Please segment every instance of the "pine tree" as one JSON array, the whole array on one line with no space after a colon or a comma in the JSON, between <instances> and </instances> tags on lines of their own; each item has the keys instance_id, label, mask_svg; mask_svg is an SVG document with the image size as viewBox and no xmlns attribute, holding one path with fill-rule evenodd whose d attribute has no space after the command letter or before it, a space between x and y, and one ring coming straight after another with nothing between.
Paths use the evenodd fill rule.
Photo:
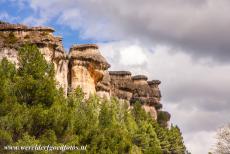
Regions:
<instances>
[{"instance_id":1,"label":"pine tree","mask_svg":"<svg viewBox=\"0 0 230 154\"><path fill-rule=\"evenodd\" d=\"M137 124L138 128L138 129L135 135L134 133L133 142L134 144L142 148L142 152L145 153L161 154L162 152L160 144L160 142L157 137L157 135L153 126L151 123L152 119L153 120L144 110L141 106L141 104L137 102L136 104L135 102L132 112L133 116Z\"/></svg>"},{"instance_id":2,"label":"pine tree","mask_svg":"<svg viewBox=\"0 0 230 154\"><path fill-rule=\"evenodd\" d=\"M169 136L168 135L168 131L170 131L166 128L164 128L160 127L158 124L155 126L155 130L158 138L159 139L161 148L164 154L166 153L166 154L170 153L170 144L168 140Z\"/></svg>"},{"instance_id":3,"label":"pine tree","mask_svg":"<svg viewBox=\"0 0 230 154\"><path fill-rule=\"evenodd\" d=\"M56 88L56 84L54 78L54 70L52 64L48 64L43 56L35 45L26 45L20 49L18 57L19 64L17 82L16 87L15 85L16 90L16 94L18 101L26 104L29 105L41 104L46 106L50 106L55 100L55 99L58 95L58 91Z\"/></svg>"},{"instance_id":4,"label":"pine tree","mask_svg":"<svg viewBox=\"0 0 230 154\"><path fill-rule=\"evenodd\" d=\"M170 150L172 154L182 154L186 152L186 149L184 145L182 134L180 131L179 127L178 126L174 126L172 125L169 131L169 140L168 138L170 145Z\"/></svg>"},{"instance_id":5,"label":"pine tree","mask_svg":"<svg viewBox=\"0 0 230 154\"><path fill-rule=\"evenodd\" d=\"M0 63L0 95L0 103L5 102L9 102L7 103L13 102L15 101L14 90L14 79L16 74L16 70L15 66L11 63L5 58L4 57ZM1 111L0 114L5 112L3 111Z\"/></svg>"}]
</instances>

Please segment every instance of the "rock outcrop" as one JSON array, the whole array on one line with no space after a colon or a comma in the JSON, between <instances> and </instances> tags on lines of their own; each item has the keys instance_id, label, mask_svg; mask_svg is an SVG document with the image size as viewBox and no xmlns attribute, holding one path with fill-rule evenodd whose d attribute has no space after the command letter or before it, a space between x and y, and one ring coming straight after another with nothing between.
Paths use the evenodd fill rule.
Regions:
<instances>
[{"instance_id":1,"label":"rock outcrop","mask_svg":"<svg viewBox=\"0 0 230 154\"><path fill-rule=\"evenodd\" d=\"M161 84L161 81L157 80L151 80L153 81L148 81L148 84L151 90L150 91L149 99L151 100L150 103L150 105L154 106L156 109L160 109L162 108L162 104L160 103L161 97L161 93L159 88L159 84Z\"/></svg>"},{"instance_id":2,"label":"rock outcrop","mask_svg":"<svg viewBox=\"0 0 230 154\"><path fill-rule=\"evenodd\" d=\"M96 86L96 92L99 97L104 98L108 98L106 99L110 98L111 94L110 90L111 86L110 81L111 83L111 79L108 71L104 71L104 75L101 81L98 82Z\"/></svg>"},{"instance_id":3,"label":"rock outcrop","mask_svg":"<svg viewBox=\"0 0 230 154\"><path fill-rule=\"evenodd\" d=\"M3 22L0 22L0 59L4 57L8 58L9 60L17 65L18 61L17 60L17 55L19 48L23 46L25 44L33 44L37 45L40 51L48 62L53 62L55 69L55 76L58 83L58 87L62 87L64 91L65 94L67 94L67 89L68 85L67 80L67 73L68 69L67 64L68 64L66 54L63 47L62 42L62 38L53 35L54 30L52 28L46 27L29 27L24 25L18 24L11 24Z\"/></svg>"},{"instance_id":4,"label":"rock outcrop","mask_svg":"<svg viewBox=\"0 0 230 154\"><path fill-rule=\"evenodd\" d=\"M73 45L70 50L69 71L69 83L71 87L71 90L73 90L80 86L85 94L86 94L86 99L91 94L95 94L96 92L96 86L98 82L102 81L106 72L106 71L110 66L103 56L99 53L98 46L93 44L86 44L84 45ZM103 79L105 80L101 83L101 85L105 82L106 82L107 79Z\"/></svg>"},{"instance_id":5,"label":"rock outcrop","mask_svg":"<svg viewBox=\"0 0 230 154\"><path fill-rule=\"evenodd\" d=\"M140 102L145 110L151 114L156 120L159 115L159 122L165 125L164 121L168 121L170 118L170 113L161 110L162 106L161 102L161 93L159 87L160 81L156 80L148 81L147 77L143 75L132 76L131 72L127 71L108 71L110 65L101 54L97 45L93 44L73 45L70 49L69 54L65 53L62 43L62 38L53 35L54 29L47 27L30 27L19 24L11 24L0 21L0 59L5 57L17 65L18 61L17 56L19 48L26 44L35 44L48 62L52 62L54 64L56 81L58 82L57 86L63 88L65 94L74 90L79 86L80 86L85 94L86 98L88 98L90 94L97 94L98 96L107 98L116 97L121 100L129 102L131 106L136 102Z\"/></svg>"},{"instance_id":6,"label":"rock outcrop","mask_svg":"<svg viewBox=\"0 0 230 154\"><path fill-rule=\"evenodd\" d=\"M126 100L129 101L131 99L132 95L133 87L133 83L131 77L131 72L127 71L110 71L109 74L110 74L111 82L111 96L118 97L120 99Z\"/></svg>"},{"instance_id":7,"label":"rock outcrop","mask_svg":"<svg viewBox=\"0 0 230 154\"><path fill-rule=\"evenodd\" d=\"M144 109L151 114L152 117L157 118L157 111L155 107L154 106L153 100L151 96L152 90L147 81L148 80L147 76L143 75L135 75L137 76L133 76L132 78L134 85L133 95L130 101L131 104L138 102L140 102L143 106Z\"/></svg>"}]
</instances>

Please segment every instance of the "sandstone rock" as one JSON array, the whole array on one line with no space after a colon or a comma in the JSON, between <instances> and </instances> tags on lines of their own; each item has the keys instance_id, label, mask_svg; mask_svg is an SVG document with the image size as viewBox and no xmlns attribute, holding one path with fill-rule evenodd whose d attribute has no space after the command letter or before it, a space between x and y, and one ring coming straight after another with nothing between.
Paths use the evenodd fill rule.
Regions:
<instances>
[{"instance_id":1,"label":"sandstone rock","mask_svg":"<svg viewBox=\"0 0 230 154\"><path fill-rule=\"evenodd\" d=\"M111 96L118 97L119 99L128 100L128 101L130 100L132 96L132 92L134 87L133 88L133 83L131 77L131 72L125 71L110 71L109 73L111 80Z\"/></svg>"},{"instance_id":2,"label":"sandstone rock","mask_svg":"<svg viewBox=\"0 0 230 154\"><path fill-rule=\"evenodd\" d=\"M96 88L96 92L99 97L104 98L104 97L108 99L110 98L110 85L111 87L110 83L111 79L108 71L105 71L103 78L100 82L97 83Z\"/></svg>"},{"instance_id":3,"label":"sandstone rock","mask_svg":"<svg viewBox=\"0 0 230 154\"><path fill-rule=\"evenodd\" d=\"M153 92L152 88L147 81L148 80L147 76L143 75L135 75L137 76L133 76L132 78L134 85L133 95L130 101L131 104L138 102L140 102L143 106L143 108L147 111L145 112L150 112L151 116L156 119L157 117L157 112L156 110L160 109L162 107L160 103L159 103L157 98L155 97L153 97Z\"/></svg>"},{"instance_id":4,"label":"sandstone rock","mask_svg":"<svg viewBox=\"0 0 230 154\"><path fill-rule=\"evenodd\" d=\"M4 22L0 22L0 59L4 57L8 58L9 60L17 65L18 61L17 59L17 55L19 48L23 46L25 44L33 44L37 45L40 51L48 62L52 62L54 63L55 71L55 75L56 79L58 82L57 86L62 87L65 94L67 94L67 89L68 85L67 80L67 66L68 61L66 58L66 54L63 47L62 43L62 39L53 35L54 30L52 28L41 26L43 27L30 27L20 24L11 24Z\"/></svg>"},{"instance_id":5,"label":"sandstone rock","mask_svg":"<svg viewBox=\"0 0 230 154\"><path fill-rule=\"evenodd\" d=\"M110 66L103 56L99 53L98 46L93 44L87 44L85 45L73 45L70 50L69 72L69 81L71 86L71 90L73 90L80 86L85 94L86 94L86 98L88 98L90 94L95 94L96 92L96 86L99 82L103 80L104 75L106 71Z\"/></svg>"},{"instance_id":6,"label":"sandstone rock","mask_svg":"<svg viewBox=\"0 0 230 154\"><path fill-rule=\"evenodd\" d=\"M42 26L34 27L29 27L25 25L19 24L12 24L5 22L1 21L0 24L0 31L45 31L53 33L54 31L55 30L49 27Z\"/></svg>"},{"instance_id":7,"label":"sandstone rock","mask_svg":"<svg viewBox=\"0 0 230 154\"><path fill-rule=\"evenodd\" d=\"M153 117L156 121L157 117L157 110L155 109L156 108L148 105L142 105L142 107L146 112L150 113L151 117Z\"/></svg>"},{"instance_id":8,"label":"sandstone rock","mask_svg":"<svg viewBox=\"0 0 230 154\"><path fill-rule=\"evenodd\" d=\"M150 96L149 101L150 99L150 105L155 106L156 109L158 109L162 108L162 105L160 103L161 97L161 93L159 88L159 84L162 82L158 80L151 80L153 81L148 81L148 84L151 90L150 91Z\"/></svg>"},{"instance_id":9,"label":"sandstone rock","mask_svg":"<svg viewBox=\"0 0 230 154\"><path fill-rule=\"evenodd\" d=\"M148 79L148 77L144 75L135 75L137 76L133 76L132 79L135 81L139 81L137 82L143 81L147 81Z\"/></svg>"},{"instance_id":10,"label":"sandstone rock","mask_svg":"<svg viewBox=\"0 0 230 154\"><path fill-rule=\"evenodd\" d=\"M132 79L134 84L133 95L134 98L148 98L150 95L150 88L147 82L147 78L148 79L146 76L142 75L136 75L138 76L133 76Z\"/></svg>"},{"instance_id":11,"label":"sandstone rock","mask_svg":"<svg viewBox=\"0 0 230 154\"><path fill-rule=\"evenodd\" d=\"M6 58L17 66L18 60L17 59L17 55L18 51L14 49L8 48L0 48L0 60L4 58L5 57Z\"/></svg>"}]
</instances>

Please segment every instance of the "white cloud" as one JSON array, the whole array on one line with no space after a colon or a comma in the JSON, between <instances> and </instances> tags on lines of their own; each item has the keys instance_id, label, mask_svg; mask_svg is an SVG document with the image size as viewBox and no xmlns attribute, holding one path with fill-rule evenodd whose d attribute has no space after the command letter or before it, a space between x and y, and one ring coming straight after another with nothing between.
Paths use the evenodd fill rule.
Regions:
<instances>
[{"instance_id":1,"label":"white cloud","mask_svg":"<svg viewBox=\"0 0 230 154\"><path fill-rule=\"evenodd\" d=\"M191 150L192 154L206 154L213 151L213 149L215 142L215 138L216 132L214 131L206 132L208 131L201 131L199 132L187 134L184 135L187 147L192 147Z\"/></svg>"},{"instance_id":2,"label":"white cloud","mask_svg":"<svg viewBox=\"0 0 230 154\"><path fill-rule=\"evenodd\" d=\"M46 22L47 22L48 19L46 18L36 18L32 16L30 16L26 18L21 22L24 24L34 26L42 25Z\"/></svg>"},{"instance_id":3,"label":"white cloud","mask_svg":"<svg viewBox=\"0 0 230 154\"><path fill-rule=\"evenodd\" d=\"M71 28L75 30L82 26L83 23L82 18L78 9L69 9L71 10L66 10L65 14L61 14L61 15L58 20L58 23L65 25L67 22ZM73 19L75 20L72 20Z\"/></svg>"},{"instance_id":4,"label":"white cloud","mask_svg":"<svg viewBox=\"0 0 230 154\"><path fill-rule=\"evenodd\" d=\"M0 12L0 20L11 22L13 22L18 19L18 17L14 17L9 14L8 13L3 11L4 12Z\"/></svg>"},{"instance_id":5,"label":"white cloud","mask_svg":"<svg viewBox=\"0 0 230 154\"><path fill-rule=\"evenodd\" d=\"M142 65L146 62L147 58L142 48L136 45L132 45L130 46L129 46L125 48L120 50L120 54L121 58L119 61L122 65L127 65L131 66Z\"/></svg>"},{"instance_id":6,"label":"white cloud","mask_svg":"<svg viewBox=\"0 0 230 154\"><path fill-rule=\"evenodd\" d=\"M82 38L85 38L99 40L104 40L137 39L142 42L151 46L152 44L171 45L177 48L184 48L183 52L187 52L191 55L198 57L205 57L207 56L223 62L228 62L230 43L229 29L230 19L229 15L230 6L230 2L227 0L216 1L212 0L195 0L191 1L179 0L163 0L165 1L151 0L144 1L136 0L118 0L114 1L110 0L83 0L71 0L67 1L59 0L52 0L48 1L40 0L31 0L33 1L28 1L35 12L39 14L39 18L46 18L49 20L59 18L59 20L64 19L66 22L61 23L81 31ZM69 10L78 10L80 14L76 17L74 14L70 14Z\"/></svg>"},{"instance_id":7,"label":"white cloud","mask_svg":"<svg viewBox=\"0 0 230 154\"><path fill-rule=\"evenodd\" d=\"M1 20L8 19L9 18L9 14L5 12L1 12L0 14L0 18Z\"/></svg>"}]
</instances>

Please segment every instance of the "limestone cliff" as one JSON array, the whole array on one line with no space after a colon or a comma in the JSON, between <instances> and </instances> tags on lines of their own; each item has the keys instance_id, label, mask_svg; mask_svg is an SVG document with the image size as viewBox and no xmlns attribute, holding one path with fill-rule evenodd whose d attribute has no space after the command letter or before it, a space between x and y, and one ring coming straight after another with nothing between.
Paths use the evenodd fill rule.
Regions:
<instances>
[{"instance_id":1,"label":"limestone cliff","mask_svg":"<svg viewBox=\"0 0 230 154\"><path fill-rule=\"evenodd\" d=\"M106 71L110 66L103 56L99 53L98 46L93 44L86 44L84 45L73 45L70 50L69 71L69 83L71 87L71 90L73 90L80 86L87 97L91 94L95 94L96 92L96 86L98 82L102 81L106 72Z\"/></svg>"},{"instance_id":2,"label":"limestone cliff","mask_svg":"<svg viewBox=\"0 0 230 154\"><path fill-rule=\"evenodd\" d=\"M125 71L110 71L109 74L110 74L111 82L111 96L118 97L120 99L127 100L129 101L131 99L132 95L133 87L133 83L131 77L131 72Z\"/></svg>"},{"instance_id":3,"label":"limestone cliff","mask_svg":"<svg viewBox=\"0 0 230 154\"><path fill-rule=\"evenodd\" d=\"M170 118L170 114L164 111L161 111L162 106L161 102L161 93L159 87L160 81L156 80L148 81L148 78L144 75L140 75L132 76L131 72L127 71L108 71L110 65L101 54L97 45L93 44L73 45L70 49L69 54L65 53L62 43L62 38L53 35L54 29L47 27L30 27L19 24L11 24L3 22L0 22L0 60L4 57L8 58L9 60L17 65L17 55L19 48L26 44L33 44L37 45L40 51L48 62L52 62L54 65L56 75L55 76L58 87L62 87L66 95L75 89L80 86L85 94L86 98L88 98L90 94L96 94L101 97L105 97L109 99L111 97L116 97L121 100L129 102L131 106L136 102L140 102L145 110L151 114L153 118L157 119L157 116L166 118L168 121Z\"/></svg>"},{"instance_id":4,"label":"limestone cliff","mask_svg":"<svg viewBox=\"0 0 230 154\"><path fill-rule=\"evenodd\" d=\"M0 59L4 57L8 58L9 60L17 65L17 53L19 48L25 44L33 44L37 45L40 51L48 62L53 62L55 69L55 76L58 83L58 87L62 87L65 93L67 93L67 89L68 85L67 80L67 71L68 71L66 54L63 47L62 42L62 38L53 35L54 30L52 28L46 27L29 27L24 25L18 24L11 24L3 22L0 22Z\"/></svg>"}]
</instances>

